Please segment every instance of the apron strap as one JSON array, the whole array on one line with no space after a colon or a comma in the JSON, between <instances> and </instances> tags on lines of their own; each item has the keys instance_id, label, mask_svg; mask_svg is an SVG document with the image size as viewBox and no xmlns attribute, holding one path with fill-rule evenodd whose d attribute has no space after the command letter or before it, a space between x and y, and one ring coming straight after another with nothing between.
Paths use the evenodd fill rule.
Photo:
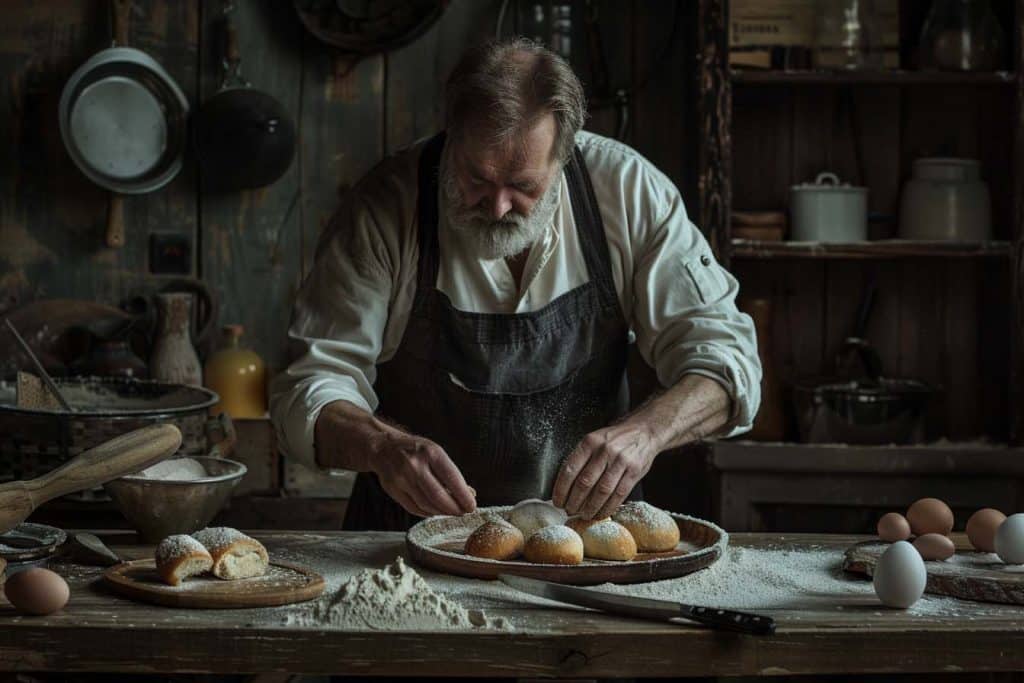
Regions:
<instances>
[{"instance_id":1,"label":"apron strap","mask_svg":"<svg viewBox=\"0 0 1024 683\"><path fill-rule=\"evenodd\" d=\"M566 167L566 174L578 237L591 280L598 289L603 307L621 308L615 288L608 245L602 219L590 177L586 167L581 149L577 145Z\"/></svg>"},{"instance_id":2,"label":"apron strap","mask_svg":"<svg viewBox=\"0 0 1024 683\"><path fill-rule=\"evenodd\" d=\"M447 133L442 131L429 140L422 148L418 171L418 203L417 225L419 252L417 274L417 286L413 309L423 311L429 296L435 290L439 268L439 252L438 225L439 215L438 196L441 159Z\"/></svg>"}]
</instances>

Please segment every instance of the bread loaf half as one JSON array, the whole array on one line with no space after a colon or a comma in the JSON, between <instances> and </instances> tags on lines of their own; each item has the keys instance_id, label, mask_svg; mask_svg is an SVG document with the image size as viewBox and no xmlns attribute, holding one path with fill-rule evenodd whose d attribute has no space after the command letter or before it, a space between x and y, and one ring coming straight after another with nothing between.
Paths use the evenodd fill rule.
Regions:
<instances>
[{"instance_id":1,"label":"bread loaf half","mask_svg":"<svg viewBox=\"0 0 1024 683\"><path fill-rule=\"evenodd\" d=\"M200 542L186 534L179 534L165 537L156 548L155 555L155 560L157 571L163 581L168 584L174 586L180 585L181 581L186 578L207 572L213 567L213 560L211 555Z\"/></svg>"},{"instance_id":2,"label":"bread loaf half","mask_svg":"<svg viewBox=\"0 0 1024 683\"><path fill-rule=\"evenodd\" d=\"M193 537L208 550L213 560L212 573L219 578L229 580L248 578L265 575L269 562L267 551L261 543L239 531L229 527L209 527L195 533Z\"/></svg>"}]
</instances>

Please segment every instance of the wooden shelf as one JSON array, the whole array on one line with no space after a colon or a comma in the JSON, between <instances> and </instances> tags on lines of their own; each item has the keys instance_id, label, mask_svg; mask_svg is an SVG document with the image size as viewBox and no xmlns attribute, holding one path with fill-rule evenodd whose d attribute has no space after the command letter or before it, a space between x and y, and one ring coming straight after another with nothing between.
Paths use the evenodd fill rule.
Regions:
<instances>
[{"instance_id":1,"label":"wooden shelf","mask_svg":"<svg viewBox=\"0 0 1024 683\"><path fill-rule=\"evenodd\" d=\"M1011 243L1006 241L976 242L916 241L906 240L883 240L841 244L828 244L816 242L764 241L733 239L731 243L731 254L733 258L757 259L788 258L837 259L894 259L917 258L971 258L1008 257L1011 252Z\"/></svg>"},{"instance_id":2,"label":"wooden shelf","mask_svg":"<svg viewBox=\"0 0 1024 683\"><path fill-rule=\"evenodd\" d=\"M974 73L970 72L937 72L894 70L876 71L832 71L798 70L786 71L774 70L730 69L730 78L733 83L740 84L767 85L904 85L909 86L948 85L999 86L1012 85L1015 81L1015 73L1006 71Z\"/></svg>"},{"instance_id":3,"label":"wooden shelf","mask_svg":"<svg viewBox=\"0 0 1024 683\"><path fill-rule=\"evenodd\" d=\"M952 474L961 473L1024 476L1024 448L1011 448L1006 445L981 442L960 443L943 441L931 444L870 446L843 444L782 443L722 440L711 442L711 462L717 470L728 471L794 472L807 474L815 472L840 473L879 473Z\"/></svg>"}]
</instances>

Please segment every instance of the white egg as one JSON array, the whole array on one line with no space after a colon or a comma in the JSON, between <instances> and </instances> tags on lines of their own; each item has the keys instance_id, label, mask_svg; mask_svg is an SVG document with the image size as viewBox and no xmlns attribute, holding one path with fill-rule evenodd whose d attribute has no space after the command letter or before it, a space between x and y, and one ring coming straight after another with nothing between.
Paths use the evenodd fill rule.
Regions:
<instances>
[{"instance_id":1,"label":"white egg","mask_svg":"<svg viewBox=\"0 0 1024 683\"><path fill-rule=\"evenodd\" d=\"M914 604L923 594L927 579L927 574L924 562L919 552L907 541L899 541L894 543L881 555L874 570L873 583L875 591L882 603L890 607L907 608Z\"/></svg>"},{"instance_id":2,"label":"white egg","mask_svg":"<svg viewBox=\"0 0 1024 683\"><path fill-rule=\"evenodd\" d=\"M997 527L994 543L995 552L1006 564L1024 564L1024 513L1018 513L1009 516Z\"/></svg>"}]
</instances>

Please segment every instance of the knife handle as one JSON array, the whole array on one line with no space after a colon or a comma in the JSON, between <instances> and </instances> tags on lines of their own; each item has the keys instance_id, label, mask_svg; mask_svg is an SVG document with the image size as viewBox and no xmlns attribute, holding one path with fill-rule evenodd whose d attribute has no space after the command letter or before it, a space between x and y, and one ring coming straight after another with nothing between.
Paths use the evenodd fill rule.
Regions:
<instances>
[{"instance_id":1,"label":"knife handle","mask_svg":"<svg viewBox=\"0 0 1024 683\"><path fill-rule=\"evenodd\" d=\"M716 628L730 630L749 634L766 635L774 633L775 629L774 618L744 612L697 606L685 606L683 612L685 618Z\"/></svg>"}]
</instances>

